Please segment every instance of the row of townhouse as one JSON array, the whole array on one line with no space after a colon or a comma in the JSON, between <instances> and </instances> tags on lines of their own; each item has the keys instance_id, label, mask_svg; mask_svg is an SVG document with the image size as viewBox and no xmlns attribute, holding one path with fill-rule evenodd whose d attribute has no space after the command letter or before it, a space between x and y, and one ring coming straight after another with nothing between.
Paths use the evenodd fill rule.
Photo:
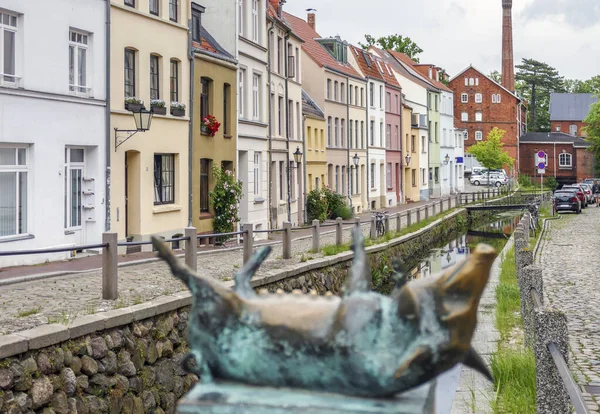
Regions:
<instances>
[{"instance_id":1,"label":"row of townhouse","mask_svg":"<svg viewBox=\"0 0 600 414\"><path fill-rule=\"evenodd\" d=\"M32 1L5 0L0 7L0 180L0 250L19 250L99 244L104 231L116 232L120 241L147 241L153 234L171 238L190 225L203 234L212 233L213 210L209 194L214 185L212 167L229 169L244 183L239 223L252 223L257 230L280 228L285 220L297 225L306 222L306 194L325 185L344 195L355 214L449 194L462 188L463 131L453 127L453 93L443 85L439 67L418 65L403 54L376 49L362 50L337 37L323 38L316 32L316 16L311 12L306 20L284 13L282 0L81 0ZM65 258L64 253L3 258L2 266ZM212 135L202 121L211 114L222 126ZM42 24L53 15L53 26Z\"/></svg>"}]
</instances>

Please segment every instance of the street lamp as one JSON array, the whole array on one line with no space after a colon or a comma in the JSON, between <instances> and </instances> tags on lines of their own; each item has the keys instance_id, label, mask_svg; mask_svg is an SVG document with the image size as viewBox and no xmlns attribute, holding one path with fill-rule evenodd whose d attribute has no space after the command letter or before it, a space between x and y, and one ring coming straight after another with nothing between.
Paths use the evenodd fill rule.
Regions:
<instances>
[{"instance_id":1,"label":"street lamp","mask_svg":"<svg viewBox=\"0 0 600 414\"><path fill-rule=\"evenodd\" d=\"M408 154L405 156L406 166L409 166L411 161L411 156Z\"/></svg>"},{"instance_id":2,"label":"street lamp","mask_svg":"<svg viewBox=\"0 0 600 414\"><path fill-rule=\"evenodd\" d=\"M358 167L360 160L360 159L357 153L356 152L353 158L353 163L355 167Z\"/></svg>"},{"instance_id":3,"label":"street lamp","mask_svg":"<svg viewBox=\"0 0 600 414\"><path fill-rule=\"evenodd\" d=\"M444 165L448 165L450 158L448 154L447 153L444 159Z\"/></svg>"},{"instance_id":4,"label":"street lamp","mask_svg":"<svg viewBox=\"0 0 600 414\"><path fill-rule=\"evenodd\" d=\"M114 128L115 132L115 153L118 147L138 132L145 132L150 129L153 115L152 111L147 110L143 107L136 111L133 112L134 121L136 126L136 130L121 130L117 128ZM120 132L127 133L127 137L119 142L118 141L118 133Z\"/></svg>"},{"instance_id":5,"label":"street lamp","mask_svg":"<svg viewBox=\"0 0 600 414\"><path fill-rule=\"evenodd\" d=\"M300 164L301 162L303 153L300 150L298 145L296 152L295 150L294 154L293 152L294 160L297 163L295 164Z\"/></svg>"},{"instance_id":6,"label":"street lamp","mask_svg":"<svg viewBox=\"0 0 600 414\"><path fill-rule=\"evenodd\" d=\"M302 158L303 154L300 150L298 145L296 150L293 154L295 165L287 165L288 171L288 180L287 203L288 222L291 222L291 186L292 182L291 171L299 168Z\"/></svg>"}]
</instances>

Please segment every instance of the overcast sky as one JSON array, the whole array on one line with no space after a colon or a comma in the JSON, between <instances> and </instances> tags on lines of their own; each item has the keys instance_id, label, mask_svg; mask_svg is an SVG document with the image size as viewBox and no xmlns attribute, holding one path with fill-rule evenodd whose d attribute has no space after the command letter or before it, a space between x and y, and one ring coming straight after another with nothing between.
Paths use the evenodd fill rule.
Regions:
<instances>
[{"instance_id":1,"label":"overcast sky","mask_svg":"<svg viewBox=\"0 0 600 414\"><path fill-rule=\"evenodd\" d=\"M339 34L342 38L354 44L364 40L365 32L376 37L397 33L412 38L425 52L420 55L421 63L433 63L442 67L452 76L471 64L486 73L501 69L501 52L502 18L501 0L343 0L287 0L283 10L305 19L307 8L316 8L317 30L321 36L326 37ZM513 0L513 28L515 65L524 57L543 61L556 68L563 77L571 79L587 79L600 73L600 0Z\"/></svg>"}]
</instances>

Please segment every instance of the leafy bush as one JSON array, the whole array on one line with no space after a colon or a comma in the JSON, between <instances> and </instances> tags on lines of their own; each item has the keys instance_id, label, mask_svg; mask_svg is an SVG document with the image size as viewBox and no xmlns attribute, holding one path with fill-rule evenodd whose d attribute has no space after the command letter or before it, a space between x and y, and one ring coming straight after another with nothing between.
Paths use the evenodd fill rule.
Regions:
<instances>
[{"instance_id":1,"label":"leafy bush","mask_svg":"<svg viewBox=\"0 0 600 414\"><path fill-rule=\"evenodd\" d=\"M345 197L342 195L335 192L327 187L325 187L320 191L324 194L327 201L327 218L332 219L337 218L336 211L342 207L346 206Z\"/></svg>"},{"instance_id":2,"label":"leafy bush","mask_svg":"<svg viewBox=\"0 0 600 414\"><path fill-rule=\"evenodd\" d=\"M308 220L311 222L316 219L322 222L327 219L327 201L325 196L321 194L320 190L313 190L308 193L307 198L307 206L306 204Z\"/></svg>"},{"instance_id":3,"label":"leafy bush","mask_svg":"<svg viewBox=\"0 0 600 414\"><path fill-rule=\"evenodd\" d=\"M239 205L242 195L242 181L236 180L231 170L224 170L214 165L213 170L213 175L215 182L215 187L210 193L210 197L214 210L213 228L215 233L226 233L233 232L235 223L239 222ZM219 237L217 241L221 242L227 239L227 237Z\"/></svg>"},{"instance_id":4,"label":"leafy bush","mask_svg":"<svg viewBox=\"0 0 600 414\"><path fill-rule=\"evenodd\" d=\"M343 219L344 220L348 220L353 218L353 213L349 206L345 205L339 206L337 207L333 213L333 217L331 218L335 218L339 217Z\"/></svg>"},{"instance_id":5,"label":"leafy bush","mask_svg":"<svg viewBox=\"0 0 600 414\"><path fill-rule=\"evenodd\" d=\"M522 174L523 175L519 175L518 182L520 186L525 187L531 187L533 186L533 182L530 176Z\"/></svg>"},{"instance_id":6,"label":"leafy bush","mask_svg":"<svg viewBox=\"0 0 600 414\"><path fill-rule=\"evenodd\" d=\"M553 191L557 189L558 185L558 183L554 176L547 176L549 177L544 177L544 179L543 183L544 189L549 189Z\"/></svg>"}]
</instances>

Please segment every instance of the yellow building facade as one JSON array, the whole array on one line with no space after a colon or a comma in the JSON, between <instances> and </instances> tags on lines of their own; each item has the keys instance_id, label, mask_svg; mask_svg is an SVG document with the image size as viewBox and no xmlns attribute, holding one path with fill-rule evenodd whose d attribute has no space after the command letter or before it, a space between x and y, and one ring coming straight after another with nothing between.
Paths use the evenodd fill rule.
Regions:
<instances>
[{"instance_id":1,"label":"yellow building facade","mask_svg":"<svg viewBox=\"0 0 600 414\"><path fill-rule=\"evenodd\" d=\"M220 167L233 172L237 176L236 166L237 136L237 96L236 92L237 66L236 60L224 50L208 32L201 28L200 39L194 39L192 44L195 54L193 66L194 90L193 118L192 181L192 222L198 233L213 233L214 209L211 202L210 193L216 185L213 174L213 167ZM202 125L202 118L212 114L221 125L213 137Z\"/></svg>"},{"instance_id":2,"label":"yellow building facade","mask_svg":"<svg viewBox=\"0 0 600 414\"><path fill-rule=\"evenodd\" d=\"M303 91L302 96L302 108L304 123L304 143L306 163L306 191L319 190L327 184L326 134L325 136L326 123L323 111L318 106L310 97L307 93Z\"/></svg>"},{"instance_id":3,"label":"yellow building facade","mask_svg":"<svg viewBox=\"0 0 600 414\"><path fill-rule=\"evenodd\" d=\"M189 186L189 118L185 108L172 102L189 104L189 79L188 34L189 3L182 0L177 1L161 0L154 2L126 0L113 0L111 4L111 49L110 54L111 88L111 128L115 130L115 137L111 145L111 231L118 233L119 240L148 240L152 234L169 238L176 234L180 234L188 224ZM126 130L136 130L131 107L126 104L126 98L142 100L146 109L150 109L152 101L164 101L164 110L157 108L148 131L132 135Z\"/></svg>"},{"instance_id":4,"label":"yellow building facade","mask_svg":"<svg viewBox=\"0 0 600 414\"><path fill-rule=\"evenodd\" d=\"M405 203L410 202L416 202L420 201L420 152L419 129L413 126L411 121L413 112L411 107L403 104L402 115L402 130L404 134L403 141L402 162L404 166L403 182L403 186L402 190L404 195ZM407 154L411 158L407 163Z\"/></svg>"}]
</instances>

